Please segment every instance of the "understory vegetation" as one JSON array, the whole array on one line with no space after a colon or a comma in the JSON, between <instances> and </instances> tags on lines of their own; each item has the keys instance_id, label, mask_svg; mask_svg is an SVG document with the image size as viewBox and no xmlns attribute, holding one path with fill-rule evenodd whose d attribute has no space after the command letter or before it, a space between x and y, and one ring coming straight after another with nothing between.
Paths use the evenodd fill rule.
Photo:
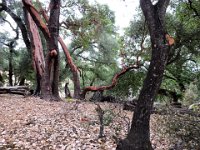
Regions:
<instances>
[{"instance_id":1,"label":"understory vegetation","mask_svg":"<svg viewBox=\"0 0 200 150\"><path fill-rule=\"evenodd\" d=\"M132 9L134 13L129 21L129 25L124 27L124 22L122 26L116 25L119 21L118 14L111 5L119 4L125 17L129 17L128 9L134 1L116 0L111 4L107 2L88 0L40 0L14 0L10 1L0 0L0 7L0 130L0 149L34 149L38 148L43 149L114 149L118 150L131 149L137 150L146 149L196 150L200 149L200 35L200 0L139 0L138 6Z\"/></svg>"}]
</instances>

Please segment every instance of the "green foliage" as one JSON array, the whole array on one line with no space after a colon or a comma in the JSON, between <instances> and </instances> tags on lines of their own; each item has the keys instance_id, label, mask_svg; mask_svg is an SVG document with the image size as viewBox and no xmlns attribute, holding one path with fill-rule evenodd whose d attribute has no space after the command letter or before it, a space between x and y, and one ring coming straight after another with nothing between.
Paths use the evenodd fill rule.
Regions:
<instances>
[{"instance_id":1,"label":"green foliage","mask_svg":"<svg viewBox=\"0 0 200 150\"><path fill-rule=\"evenodd\" d=\"M118 39L116 31L114 24L115 20L114 12L111 11L107 5L101 5L97 3L92 4L87 1L78 0L68 1L63 3L66 7L62 10L61 14L69 14L64 18L65 24L65 28L62 29L61 32L68 36L70 35L72 42L70 45L69 49L74 60L76 65L80 68L81 72L81 79L82 86L89 85L93 82L93 84L98 85L105 85L110 83L113 75L118 68L117 63L117 56L119 48Z\"/></svg>"},{"instance_id":2,"label":"green foliage","mask_svg":"<svg viewBox=\"0 0 200 150\"><path fill-rule=\"evenodd\" d=\"M130 92L130 88L132 91L133 96L137 96L138 92L141 87L145 76L145 73L142 69L138 71L130 71L125 74L119 78L117 85L109 92L112 93L114 95L121 97L119 98L124 98L125 96L129 96Z\"/></svg>"},{"instance_id":3,"label":"green foliage","mask_svg":"<svg viewBox=\"0 0 200 150\"><path fill-rule=\"evenodd\" d=\"M104 110L103 122L105 126L108 126L112 123L115 116L115 112L114 114L113 110L107 109L108 110Z\"/></svg>"},{"instance_id":4,"label":"green foliage","mask_svg":"<svg viewBox=\"0 0 200 150\"><path fill-rule=\"evenodd\" d=\"M199 62L197 61L199 58L199 50L198 50L200 46L199 41L200 39L198 35L200 32L200 20L199 18L194 16L194 12L190 7L188 2L183 2L173 1L171 5L172 9L173 9L173 13L168 13L167 16L167 27L169 34L173 36L175 39L175 44L172 48L172 50L170 54L169 64L167 66L165 73L164 79L162 83L162 87L169 90L174 91L178 94L181 94L183 98L185 95L185 91L190 84L197 84L196 80L198 80L198 76L197 75L200 70L199 69ZM195 0L192 5L197 4ZM183 99L187 101L188 97Z\"/></svg>"},{"instance_id":5,"label":"green foliage","mask_svg":"<svg viewBox=\"0 0 200 150\"><path fill-rule=\"evenodd\" d=\"M21 78L23 77L27 78L25 79L32 82L33 84L34 82L35 74L33 69L31 61L30 56L27 51L28 50L21 48L23 49L20 49L14 50L14 53L12 61L13 63L13 71L16 81L14 82L18 83ZM2 68L0 68L1 69L5 72L8 71L9 67L9 60L8 62L9 54L9 49L5 47L3 47L1 52L0 53L2 53L2 59L0 59L0 63ZM8 78L6 77L8 76L4 76L4 79Z\"/></svg>"},{"instance_id":6,"label":"green foliage","mask_svg":"<svg viewBox=\"0 0 200 150\"><path fill-rule=\"evenodd\" d=\"M16 76L23 77L27 78L25 79L32 82L33 83L35 78L35 74L33 69L31 59L29 54L26 49L20 49L18 52L18 56L15 63L15 72Z\"/></svg>"}]
</instances>

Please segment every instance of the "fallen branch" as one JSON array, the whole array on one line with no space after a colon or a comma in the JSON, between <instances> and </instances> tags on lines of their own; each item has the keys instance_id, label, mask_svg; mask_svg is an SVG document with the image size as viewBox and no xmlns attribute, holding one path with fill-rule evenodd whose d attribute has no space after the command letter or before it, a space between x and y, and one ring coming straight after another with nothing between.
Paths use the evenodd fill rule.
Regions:
<instances>
[{"instance_id":1,"label":"fallen branch","mask_svg":"<svg viewBox=\"0 0 200 150\"><path fill-rule=\"evenodd\" d=\"M30 94L30 89L26 86L9 86L7 87L0 87L0 94L14 94L26 96L26 95L30 95L31 93Z\"/></svg>"}]
</instances>

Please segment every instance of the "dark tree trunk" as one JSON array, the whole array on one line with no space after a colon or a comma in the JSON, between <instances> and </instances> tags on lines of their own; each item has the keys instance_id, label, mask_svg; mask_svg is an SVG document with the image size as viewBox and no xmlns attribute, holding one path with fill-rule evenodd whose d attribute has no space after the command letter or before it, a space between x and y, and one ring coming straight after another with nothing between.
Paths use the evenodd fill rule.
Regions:
<instances>
[{"instance_id":1,"label":"dark tree trunk","mask_svg":"<svg viewBox=\"0 0 200 150\"><path fill-rule=\"evenodd\" d=\"M35 97L36 96L40 95L41 89L41 84L40 86L41 81L41 77L37 72L36 74L36 87L34 93Z\"/></svg>"},{"instance_id":2,"label":"dark tree trunk","mask_svg":"<svg viewBox=\"0 0 200 150\"><path fill-rule=\"evenodd\" d=\"M13 61L12 63L13 59L13 46L12 41L9 45L9 51L10 49L9 58L9 85L12 86L13 86L13 79L12 81L13 73Z\"/></svg>"},{"instance_id":3,"label":"dark tree trunk","mask_svg":"<svg viewBox=\"0 0 200 150\"><path fill-rule=\"evenodd\" d=\"M69 83L67 82L65 85L65 98L71 98L71 96L72 98L71 93L68 86Z\"/></svg>"},{"instance_id":4,"label":"dark tree trunk","mask_svg":"<svg viewBox=\"0 0 200 150\"><path fill-rule=\"evenodd\" d=\"M3 86L4 80L2 75L0 71L0 87Z\"/></svg>"},{"instance_id":5,"label":"dark tree trunk","mask_svg":"<svg viewBox=\"0 0 200 150\"><path fill-rule=\"evenodd\" d=\"M44 81L45 81L44 85L45 85L43 93L42 93L44 98L48 98L49 100L50 96L52 100L60 100L59 92L58 88L59 84L59 56L58 43L59 29L59 25L60 7L60 0L51 0L50 6L51 6L50 12L50 16L48 24L49 34L50 32L50 37L47 42L49 53L47 54L46 61L45 72Z\"/></svg>"},{"instance_id":6,"label":"dark tree trunk","mask_svg":"<svg viewBox=\"0 0 200 150\"><path fill-rule=\"evenodd\" d=\"M140 0L140 4L145 17L147 21L148 27L150 33L152 48L152 56L151 61L146 78L143 84L143 87L140 93L137 105L136 106L132 122L130 131L127 136L124 140L120 141L116 149L119 150L149 150L153 149L151 145L150 138L150 127L149 129L150 116L153 105L154 100L157 93L159 89L162 79L165 67L168 57L169 46L166 42L165 36L166 32L164 28L164 18L168 4L169 4L169 0L159 0L154 6L150 0Z\"/></svg>"},{"instance_id":7,"label":"dark tree trunk","mask_svg":"<svg viewBox=\"0 0 200 150\"><path fill-rule=\"evenodd\" d=\"M25 85L25 77L21 76L23 77L20 77L19 86L21 86Z\"/></svg>"},{"instance_id":8,"label":"dark tree trunk","mask_svg":"<svg viewBox=\"0 0 200 150\"><path fill-rule=\"evenodd\" d=\"M10 44L4 44L9 47L9 85L12 86L13 86L13 78L12 80L13 74L13 56L15 44L16 40L19 38L19 34L17 29L15 30L16 34L16 37L14 39L13 38L11 42L8 43Z\"/></svg>"}]
</instances>

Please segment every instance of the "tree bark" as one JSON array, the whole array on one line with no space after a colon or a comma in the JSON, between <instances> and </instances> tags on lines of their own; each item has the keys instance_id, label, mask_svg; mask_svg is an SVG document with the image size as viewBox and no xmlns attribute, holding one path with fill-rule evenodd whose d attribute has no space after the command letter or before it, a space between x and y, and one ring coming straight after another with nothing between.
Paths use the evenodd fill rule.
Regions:
<instances>
[{"instance_id":1,"label":"tree bark","mask_svg":"<svg viewBox=\"0 0 200 150\"><path fill-rule=\"evenodd\" d=\"M71 98L71 96L72 98L71 93L68 86L69 83L67 82L65 85L65 90L64 88L65 92L65 98Z\"/></svg>"},{"instance_id":2,"label":"tree bark","mask_svg":"<svg viewBox=\"0 0 200 150\"><path fill-rule=\"evenodd\" d=\"M13 78L12 80L13 74L13 54L14 50L13 47L13 43L12 41L9 45L9 85L12 86L13 86Z\"/></svg>"},{"instance_id":3,"label":"tree bark","mask_svg":"<svg viewBox=\"0 0 200 150\"><path fill-rule=\"evenodd\" d=\"M61 37L58 37L58 40L62 48L67 59L67 62L71 70L73 77L74 89L74 93L73 97L77 99L80 99L81 97L81 91L80 84L79 71L77 67L74 63L67 47ZM39 0L36 1L39 3L40 11L42 14L42 15L46 21L46 23L49 19L49 18L44 10L41 5L39 1Z\"/></svg>"},{"instance_id":4,"label":"tree bark","mask_svg":"<svg viewBox=\"0 0 200 150\"><path fill-rule=\"evenodd\" d=\"M81 92L80 85L80 81L78 72L78 68L76 66L73 62L69 52L66 45L64 44L63 40L59 37L58 36L58 40L62 47L64 52L73 75L74 87L74 98L80 99L80 90ZM39 13L27 0L23 0L23 2L26 8L30 13L38 27L40 28L44 35L46 40L49 41L50 41L50 34L49 30L39 15ZM49 19L45 12L42 9L42 14L43 16L47 23L49 20ZM51 58L47 58L46 61L50 63L52 61L49 61L50 59ZM47 72L51 71L49 69L49 68L46 68ZM51 78L47 76L49 75L47 73L45 78ZM47 83L46 87L48 85ZM52 71L53 67L51 70ZM46 90L48 90L47 88ZM52 8L52 5L51 6Z\"/></svg>"},{"instance_id":5,"label":"tree bark","mask_svg":"<svg viewBox=\"0 0 200 150\"><path fill-rule=\"evenodd\" d=\"M48 28L47 26L43 21L39 14L39 13L28 0L22 0L25 7L29 12L37 26L38 26L44 35L45 38L47 42L48 52L45 59L45 63L43 76L41 78L42 83L41 84L41 94L42 98L49 100L60 100L59 91L58 93L59 75L59 58L58 43L59 25L60 5L60 0L51 0L50 18L48 22Z\"/></svg>"},{"instance_id":6,"label":"tree bark","mask_svg":"<svg viewBox=\"0 0 200 150\"><path fill-rule=\"evenodd\" d=\"M47 57L48 70L50 67L49 73L50 71L50 82L52 89L52 93L55 98L56 99L60 99L58 87L59 85L59 73L60 69L59 62L60 61L59 58L58 41L59 33L59 25L60 7L60 0L51 0L50 5L51 7L50 12L50 16L48 24L48 28L50 33L50 38L48 42L49 55ZM52 54L52 52L56 52L58 54ZM52 75L52 79L51 81L51 77ZM49 56L51 57L48 57Z\"/></svg>"},{"instance_id":7,"label":"tree bark","mask_svg":"<svg viewBox=\"0 0 200 150\"><path fill-rule=\"evenodd\" d=\"M147 21L148 28L150 33L152 49L152 56L151 61L146 78L144 81L142 90L140 92L138 102L136 106L132 121L131 127L130 131L127 136L126 139L122 140L118 143L117 150L149 150L153 149L151 145L150 138L150 130L149 128L150 116L153 105L154 100L157 93L161 84L164 71L168 57L169 45L165 42L167 42L165 36L166 32L164 26L164 19L167 7L169 3L169 0L159 0L154 6L150 0L140 0L140 4L145 17Z\"/></svg>"},{"instance_id":8,"label":"tree bark","mask_svg":"<svg viewBox=\"0 0 200 150\"><path fill-rule=\"evenodd\" d=\"M34 95L39 95L40 93L41 88L40 84L42 84L42 78L44 74L45 61L44 59L42 43L40 37L37 26L36 25L28 11L25 10L27 9L24 9L25 13L25 17L27 21L27 25L29 32L29 36L31 41L32 59L33 63L33 67L36 73L36 81L37 83ZM30 3L33 1L29 0Z\"/></svg>"},{"instance_id":9,"label":"tree bark","mask_svg":"<svg viewBox=\"0 0 200 150\"><path fill-rule=\"evenodd\" d=\"M80 81L79 75L78 71L79 72L77 67L74 63L70 55L69 51L67 47L64 43L64 42L60 36L59 39L58 39L61 46L64 52L67 59L67 62L71 70L73 76L74 90L74 95L73 97L77 99L80 99L81 98L81 94Z\"/></svg>"},{"instance_id":10,"label":"tree bark","mask_svg":"<svg viewBox=\"0 0 200 150\"><path fill-rule=\"evenodd\" d=\"M25 84L25 80L26 80L24 76L21 76L19 82L19 86L24 86Z\"/></svg>"}]
</instances>

